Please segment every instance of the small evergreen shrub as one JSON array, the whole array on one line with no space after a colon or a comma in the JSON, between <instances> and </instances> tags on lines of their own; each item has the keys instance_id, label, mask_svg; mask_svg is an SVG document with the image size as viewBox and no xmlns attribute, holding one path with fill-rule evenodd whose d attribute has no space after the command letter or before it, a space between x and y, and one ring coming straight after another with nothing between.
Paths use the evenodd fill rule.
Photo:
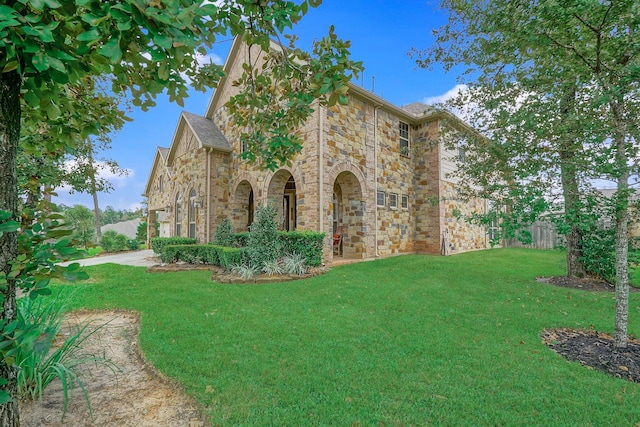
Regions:
<instances>
[{"instance_id":1,"label":"small evergreen shrub","mask_svg":"<svg viewBox=\"0 0 640 427\"><path fill-rule=\"evenodd\" d=\"M151 239L151 248L156 254L161 255L164 247L168 245L182 245L195 244L196 240L192 238L180 237L156 237Z\"/></svg>"},{"instance_id":2,"label":"small evergreen shrub","mask_svg":"<svg viewBox=\"0 0 640 427\"><path fill-rule=\"evenodd\" d=\"M127 249L132 250L138 250L140 246L140 243L135 239L131 239L127 240Z\"/></svg>"},{"instance_id":3,"label":"small evergreen shrub","mask_svg":"<svg viewBox=\"0 0 640 427\"><path fill-rule=\"evenodd\" d=\"M231 220L228 218L224 218L218 225L216 229L213 241L213 245L231 247L235 246L236 241L235 238L235 231L232 224Z\"/></svg>"},{"instance_id":4,"label":"small evergreen shrub","mask_svg":"<svg viewBox=\"0 0 640 427\"><path fill-rule=\"evenodd\" d=\"M253 264L261 266L266 262L275 260L281 257L281 242L279 238L278 225L276 220L277 212L275 208L271 206L263 206L256 209L255 219L251 226L248 241L249 255Z\"/></svg>"},{"instance_id":5,"label":"small evergreen shrub","mask_svg":"<svg viewBox=\"0 0 640 427\"><path fill-rule=\"evenodd\" d=\"M101 239L100 244L106 252L116 252L123 251L128 249L128 238L123 234L118 233L113 230L109 230L104 232Z\"/></svg>"},{"instance_id":6,"label":"small evergreen shrub","mask_svg":"<svg viewBox=\"0 0 640 427\"><path fill-rule=\"evenodd\" d=\"M137 240L141 242L146 242L147 240L147 229L148 225L147 221L141 221L137 227L136 232L136 240Z\"/></svg>"}]
</instances>

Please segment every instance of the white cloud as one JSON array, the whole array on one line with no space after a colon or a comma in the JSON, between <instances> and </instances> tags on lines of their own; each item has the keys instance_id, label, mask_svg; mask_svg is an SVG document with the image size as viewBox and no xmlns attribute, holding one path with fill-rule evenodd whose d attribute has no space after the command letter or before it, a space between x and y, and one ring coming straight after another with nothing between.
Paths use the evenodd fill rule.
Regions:
<instances>
[{"instance_id":1,"label":"white cloud","mask_svg":"<svg viewBox=\"0 0 640 427\"><path fill-rule=\"evenodd\" d=\"M98 161L96 164L97 173L96 178L101 180L105 180L110 182L114 189L123 188L129 185L135 175L135 171L132 169L124 169L125 174L120 175L113 172L105 162ZM64 162L64 167L67 172L73 171L78 165L76 160L72 160ZM56 189L56 191L61 192L70 193L72 189L68 184L66 184Z\"/></svg>"},{"instance_id":2,"label":"white cloud","mask_svg":"<svg viewBox=\"0 0 640 427\"><path fill-rule=\"evenodd\" d=\"M458 84L449 90L445 93L441 95L434 96L422 98L424 103L430 105L436 105L443 104L457 96L460 92L468 90L468 86L463 84Z\"/></svg>"}]
</instances>

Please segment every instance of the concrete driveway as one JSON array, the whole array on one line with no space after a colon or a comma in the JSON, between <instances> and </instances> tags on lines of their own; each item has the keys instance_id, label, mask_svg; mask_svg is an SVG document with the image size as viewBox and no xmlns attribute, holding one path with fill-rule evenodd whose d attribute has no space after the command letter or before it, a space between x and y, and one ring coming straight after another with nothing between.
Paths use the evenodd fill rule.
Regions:
<instances>
[{"instance_id":1,"label":"concrete driveway","mask_svg":"<svg viewBox=\"0 0 640 427\"><path fill-rule=\"evenodd\" d=\"M125 252L108 255L97 256L92 258L81 259L73 262L77 262L82 266L89 266L108 263L121 264L119 265L142 266L146 267L156 265L160 263L155 257L153 250L149 249L148 250L132 251ZM61 263L61 265L66 265L70 263Z\"/></svg>"}]
</instances>

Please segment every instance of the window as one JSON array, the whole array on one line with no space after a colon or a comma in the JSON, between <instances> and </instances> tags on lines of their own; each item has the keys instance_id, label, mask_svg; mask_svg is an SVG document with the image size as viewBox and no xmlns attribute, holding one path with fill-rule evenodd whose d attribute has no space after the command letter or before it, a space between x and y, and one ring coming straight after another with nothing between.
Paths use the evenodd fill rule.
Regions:
<instances>
[{"instance_id":1,"label":"window","mask_svg":"<svg viewBox=\"0 0 640 427\"><path fill-rule=\"evenodd\" d=\"M196 197L196 193L193 188L190 193L189 198L188 215L189 223L188 238L196 238L196 222L197 212Z\"/></svg>"},{"instance_id":2,"label":"window","mask_svg":"<svg viewBox=\"0 0 640 427\"><path fill-rule=\"evenodd\" d=\"M160 175L159 178L159 191L162 192L164 191L164 184L163 175Z\"/></svg>"},{"instance_id":3,"label":"window","mask_svg":"<svg viewBox=\"0 0 640 427\"><path fill-rule=\"evenodd\" d=\"M399 122L399 150L402 155L408 156L410 151L409 136L409 125L403 122Z\"/></svg>"},{"instance_id":4,"label":"window","mask_svg":"<svg viewBox=\"0 0 640 427\"><path fill-rule=\"evenodd\" d=\"M408 210L409 206L409 202L408 195L402 195L401 200L401 205L402 209L407 210Z\"/></svg>"},{"instance_id":5,"label":"window","mask_svg":"<svg viewBox=\"0 0 640 427\"><path fill-rule=\"evenodd\" d=\"M393 193L389 194L389 208L393 209L397 209L398 205L398 195Z\"/></svg>"},{"instance_id":6,"label":"window","mask_svg":"<svg viewBox=\"0 0 640 427\"><path fill-rule=\"evenodd\" d=\"M241 143L241 153L245 153L248 149L248 145L246 139L244 138L242 138Z\"/></svg>"},{"instance_id":7,"label":"window","mask_svg":"<svg viewBox=\"0 0 640 427\"><path fill-rule=\"evenodd\" d=\"M465 152L464 143L460 143L458 146L458 158L460 162L461 163L465 163Z\"/></svg>"},{"instance_id":8,"label":"window","mask_svg":"<svg viewBox=\"0 0 640 427\"><path fill-rule=\"evenodd\" d=\"M175 236L179 237L181 234L182 211L182 198L180 194L177 194L176 198L175 207Z\"/></svg>"},{"instance_id":9,"label":"window","mask_svg":"<svg viewBox=\"0 0 640 427\"><path fill-rule=\"evenodd\" d=\"M386 193L382 191L378 191L377 194L377 206L381 207L385 207L386 205Z\"/></svg>"}]
</instances>

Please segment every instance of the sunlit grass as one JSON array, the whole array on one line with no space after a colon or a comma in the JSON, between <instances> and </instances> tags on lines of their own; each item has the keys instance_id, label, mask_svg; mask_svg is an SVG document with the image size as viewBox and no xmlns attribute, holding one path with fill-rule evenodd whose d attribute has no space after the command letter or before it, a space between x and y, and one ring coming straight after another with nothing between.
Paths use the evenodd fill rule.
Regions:
<instances>
[{"instance_id":1,"label":"sunlit grass","mask_svg":"<svg viewBox=\"0 0 640 427\"><path fill-rule=\"evenodd\" d=\"M182 383L210 416L214 425L543 425L547 426L632 425L640 421L640 387L566 361L543 346L538 335L549 327L593 328L611 333L613 326L614 302L612 293L588 293L537 283L534 277L563 274L563 253L521 249L496 249L447 257L427 256L405 256L336 267L325 275L306 280L268 285L224 285L210 282L208 271L149 274L142 268L108 265L89 268L93 283L57 286L57 290L73 286L77 291L76 308L123 308L140 312L142 320L140 343L145 355L160 371ZM631 293L629 333L640 335L640 297Z\"/></svg>"}]
</instances>

